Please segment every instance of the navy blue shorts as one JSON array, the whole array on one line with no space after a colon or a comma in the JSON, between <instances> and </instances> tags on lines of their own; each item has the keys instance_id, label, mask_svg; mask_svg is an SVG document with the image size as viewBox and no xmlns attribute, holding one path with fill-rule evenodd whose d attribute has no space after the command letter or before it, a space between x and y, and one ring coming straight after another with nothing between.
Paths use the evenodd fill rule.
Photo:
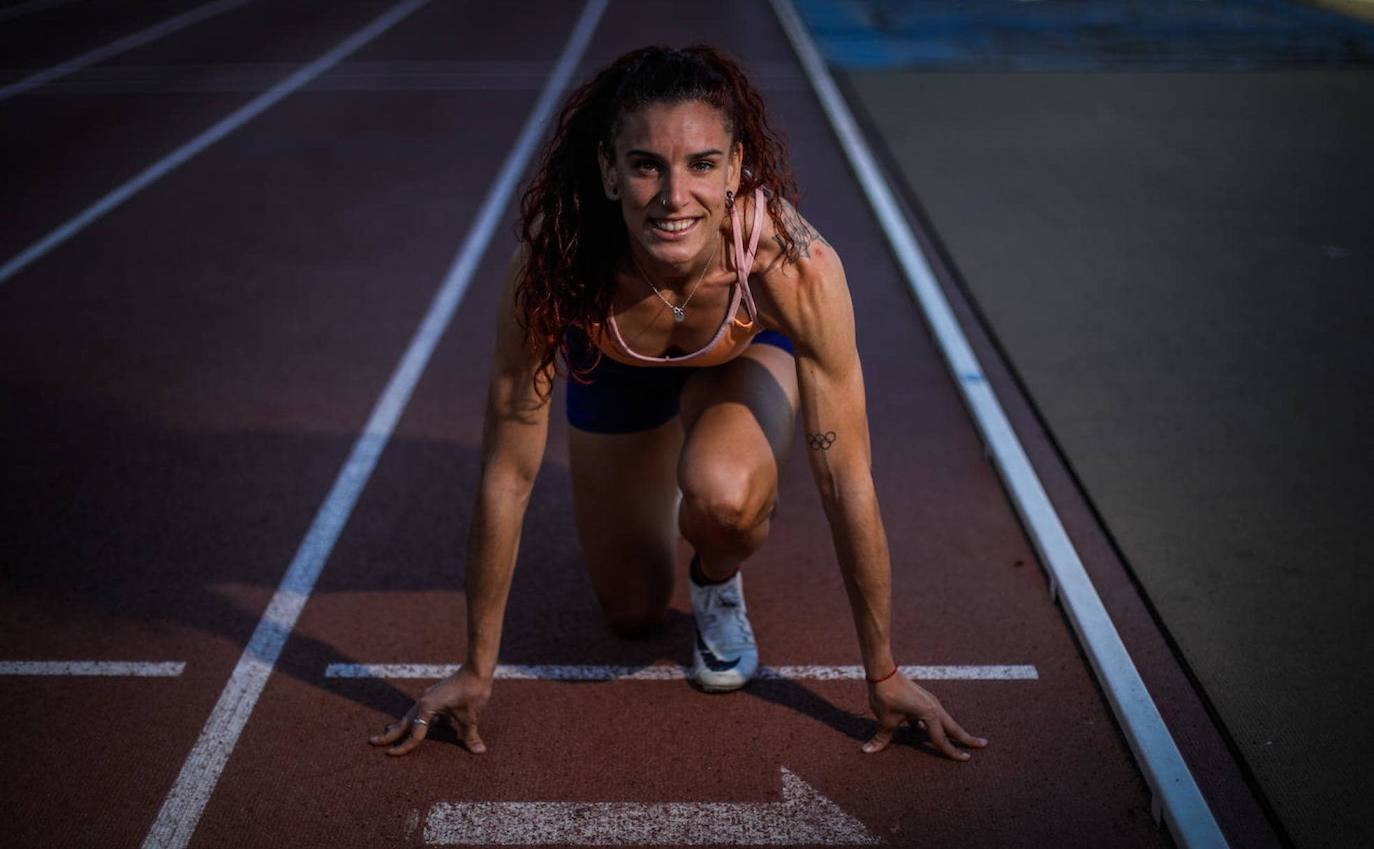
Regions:
<instances>
[{"instance_id":1,"label":"navy blue shorts","mask_svg":"<svg viewBox=\"0 0 1374 849\"><path fill-rule=\"evenodd\" d=\"M583 384L571 379L567 381L566 412L569 423L580 430L598 433L628 433L656 428L679 414L679 394L688 377L703 367L689 366L629 366L603 355L597 366L587 377L592 382ZM573 329L568 335L572 363L579 364L589 363L596 353L582 332ZM794 354L791 340L777 331L764 330L754 336L750 344L770 344Z\"/></svg>"}]
</instances>

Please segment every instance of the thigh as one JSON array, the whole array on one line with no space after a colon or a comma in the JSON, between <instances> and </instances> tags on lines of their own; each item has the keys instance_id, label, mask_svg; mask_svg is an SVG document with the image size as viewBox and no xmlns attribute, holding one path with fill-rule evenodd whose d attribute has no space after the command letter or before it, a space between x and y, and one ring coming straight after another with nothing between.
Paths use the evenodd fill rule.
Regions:
<instances>
[{"instance_id":1,"label":"thigh","mask_svg":"<svg viewBox=\"0 0 1374 849\"><path fill-rule=\"evenodd\" d=\"M612 623L632 626L635 620L651 619L664 611L671 595L676 559L678 490L675 470L683 439L680 421L675 417L657 427L632 433L597 433L570 427L570 458L575 518L579 537L596 594Z\"/></svg>"},{"instance_id":2,"label":"thigh","mask_svg":"<svg viewBox=\"0 0 1374 849\"><path fill-rule=\"evenodd\" d=\"M798 398L794 359L788 351L773 345L751 345L740 357L724 365L698 371L689 378L681 394L681 414L685 440L678 468L679 484L684 493L707 493L709 497L722 496L729 502L766 511L776 499L778 472L793 441Z\"/></svg>"}]
</instances>

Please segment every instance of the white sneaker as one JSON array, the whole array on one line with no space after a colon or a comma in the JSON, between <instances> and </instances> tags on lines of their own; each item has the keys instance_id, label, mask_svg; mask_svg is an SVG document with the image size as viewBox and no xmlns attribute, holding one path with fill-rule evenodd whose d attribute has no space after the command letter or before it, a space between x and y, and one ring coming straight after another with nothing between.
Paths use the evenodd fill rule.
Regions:
<instances>
[{"instance_id":1,"label":"white sneaker","mask_svg":"<svg viewBox=\"0 0 1374 849\"><path fill-rule=\"evenodd\" d=\"M740 688L751 679L757 668L758 659L756 641L748 619L742 592L741 576L738 571L730 580L720 584L702 587L689 578L690 593L695 621L692 680L706 692L724 692Z\"/></svg>"}]
</instances>

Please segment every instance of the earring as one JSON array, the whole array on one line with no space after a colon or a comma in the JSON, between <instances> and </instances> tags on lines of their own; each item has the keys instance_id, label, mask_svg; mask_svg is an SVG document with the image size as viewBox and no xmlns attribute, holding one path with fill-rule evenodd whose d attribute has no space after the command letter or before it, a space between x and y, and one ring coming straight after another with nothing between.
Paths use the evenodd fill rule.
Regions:
<instances>
[{"instance_id":1,"label":"earring","mask_svg":"<svg viewBox=\"0 0 1374 849\"><path fill-rule=\"evenodd\" d=\"M734 191L727 191L725 197L725 204L727 209L733 209L734 203Z\"/></svg>"}]
</instances>

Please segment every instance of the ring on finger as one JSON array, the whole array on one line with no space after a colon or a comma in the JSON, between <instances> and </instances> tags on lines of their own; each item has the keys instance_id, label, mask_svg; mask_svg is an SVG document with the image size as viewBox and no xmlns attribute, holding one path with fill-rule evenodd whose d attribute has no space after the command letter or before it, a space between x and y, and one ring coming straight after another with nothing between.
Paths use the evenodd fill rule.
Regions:
<instances>
[{"instance_id":1,"label":"ring on finger","mask_svg":"<svg viewBox=\"0 0 1374 849\"><path fill-rule=\"evenodd\" d=\"M431 721L417 717L411 721L413 725L429 726L430 722Z\"/></svg>"}]
</instances>

